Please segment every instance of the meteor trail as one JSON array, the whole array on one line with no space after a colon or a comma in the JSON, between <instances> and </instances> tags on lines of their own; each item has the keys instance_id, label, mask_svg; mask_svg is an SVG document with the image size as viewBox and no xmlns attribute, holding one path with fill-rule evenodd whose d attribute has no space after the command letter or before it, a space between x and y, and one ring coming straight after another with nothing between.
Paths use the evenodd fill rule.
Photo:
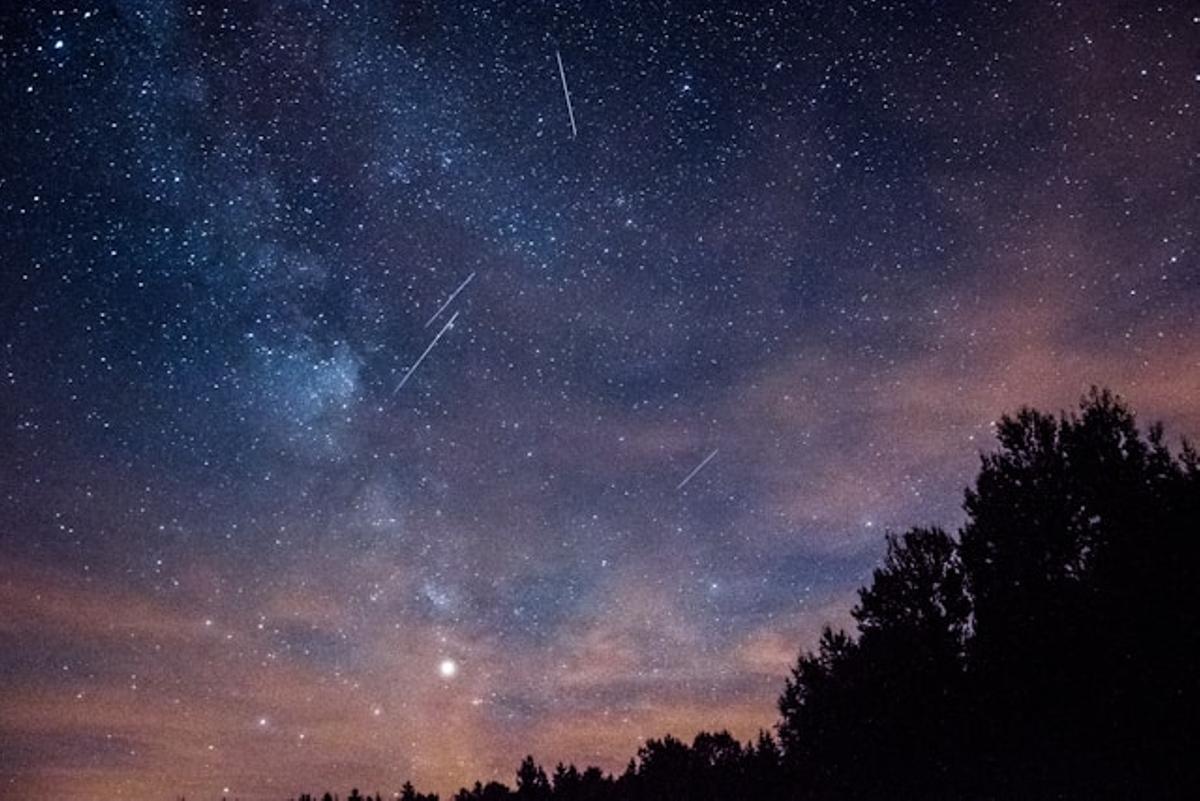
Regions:
<instances>
[{"instance_id":1,"label":"meteor trail","mask_svg":"<svg viewBox=\"0 0 1200 801\"><path fill-rule=\"evenodd\" d=\"M572 137L576 139L577 135L576 124L564 69L560 51L556 50L556 57L559 71L572 130Z\"/></svg>"},{"instance_id":2,"label":"meteor trail","mask_svg":"<svg viewBox=\"0 0 1200 801\"><path fill-rule=\"evenodd\" d=\"M404 386L407 381L427 356L440 339L453 325L460 312L456 311L449 319L433 339L421 355L408 369L392 394L395 395Z\"/></svg>"},{"instance_id":3,"label":"meteor trail","mask_svg":"<svg viewBox=\"0 0 1200 801\"><path fill-rule=\"evenodd\" d=\"M680 490L696 475L717 455L719 449L715 449L706 457L681 481L677 487L677 490Z\"/></svg>"},{"instance_id":4,"label":"meteor trail","mask_svg":"<svg viewBox=\"0 0 1200 801\"><path fill-rule=\"evenodd\" d=\"M424 325L425 329L450 305L457 296L470 282L476 274L474 270L458 287L437 310Z\"/></svg>"}]
</instances>

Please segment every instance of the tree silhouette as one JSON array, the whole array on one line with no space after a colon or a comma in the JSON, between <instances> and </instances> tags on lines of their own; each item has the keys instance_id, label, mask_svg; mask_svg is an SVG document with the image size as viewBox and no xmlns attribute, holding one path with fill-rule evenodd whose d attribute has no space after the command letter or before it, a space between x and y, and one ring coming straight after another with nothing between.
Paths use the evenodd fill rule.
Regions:
<instances>
[{"instance_id":1,"label":"tree silhouette","mask_svg":"<svg viewBox=\"0 0 1200 801\"><path fill-rule=\"evenodd\" d=\"M1106 391L1092 390L1076 414L1048 415L1027 408L998 424L999 451L984 456L976 485L966 493L967 520L957 540L935 529L917 529L889 539L887 556L853 611L860 637L826 631L815 654L802 655L782 697L780 733L791 774L813 798L958 797L1031 798L1173 796L1189 785L1182 773L1194 735L1196 680L1180 654L1197 646L1196 531L1200 482L1195 453L1186 443L1179 459L1171 454L1158 427L1142 437L1128 408Z\"/></svg>"},{"instance_id":2,"label":"tree silhouette","mask_svg":"<svg viewBox=\"0 0 1200 801\"><path fill-rule=\"evenodd\" d=\"M814 652L800 654L779 698L778 739L763 731L754 743L743 744L726 732L698 734L690 745L670 735L646 741L618 778L558 763L550 780L530 755L518 767L515 793L496 781L460 790L454 801L657 801L923 799L1104 799L1193 797L1197 787L1200 680L1192 655L1200 651L1200 457L1188 443L1173 455L1159 426L1142 435L1129 408L1107 391L1092 390L1075 413L1053 416L1026 408L997 424L998 451L983 455L979 475L965 496L966 519L956 536L934 527L887 535L885 557L851 610L857 633L824 629ZM404 784L401 801L437 801Z\"/></svg>"},{"instance_id":3,"label":"tree silhouette","mask_svg":"<svg viewBox=\"0 0 1200 801\"><path fill-rule=\"evenodd\" d=\"M1029 409L1002 421L997 431L1002 449L985 457L975 489L968 491L961 551L975 616L969 656L977 709L992 722L977 746L984 760L980 775L989 786L1063 793L1087 786L1093 794L1144 795L1153 787L1169 793L1171 768L1183 764L1179 734L1189 730L1180 714L1189 707L1195 712L1196 680L1177 654L1196 647L1197 600L1195 574L1198 475L1194 453L1187 445L1180 460L1170 454L1158 426L1142 437L1128 408L1106 391L1093 390L1077 413L1056 418Z\"/></svg>"},{"instance_id":4,"label":"tree silhouette","mask_svg":"<svg viewBox=\"0 0 1200 801\"><path fill-rule=\"evenodd\" d=\"M510 801L512 794L507 786L499 782L491 781L484 785L477 781L471 790L461 789L454 797L455 801Z\"/></svg>"},{"instance_id":5,"label":"tree silhouette","mask_svg":"<svg viewBox=\"0 0 1200 801\"><path fill-rule=\"evenodd\" d=\"M522 801L545 801L551 797L551 786L543 769L536 764L531 754L523 760L517 771L517 786L516 797Z\"/></svg>"},{"instance_id":6,"label":"tree silhouette","mask_svg":"<svg viewBox=\"0 0 1200 801\"><path fill-rule=\"evenodd\" d=\"M439 801L437 794L425 794L417 792L414 786L411 782L405 781L398 796L399 801Z\"/></svg>"},{"instance_id":7,"label":"tree silhouette","mask_svg":"<svg viewBox=\"0 0 1200 801\"><path fill-rule=\"evenodd\" d=\"M552 797L558 801L600 801L613 797L613 781L597 768L589 767L581 773L574 764L565 766L560 762L556 767L552 777Z\"/></svg>"}]
</instances>

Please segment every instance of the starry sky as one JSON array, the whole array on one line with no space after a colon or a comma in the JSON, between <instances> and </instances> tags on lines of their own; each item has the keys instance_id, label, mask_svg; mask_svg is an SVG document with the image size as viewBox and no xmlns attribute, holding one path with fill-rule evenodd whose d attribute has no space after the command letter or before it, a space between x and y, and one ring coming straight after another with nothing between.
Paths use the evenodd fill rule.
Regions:
<instances>
[{"instance_id":1,"label":"starry sky","mask_svg":"<svg viewBox=\"0 0 1200 801\"><path fill-rule=\"evenodd\" d=\"M0 796L60 799L280 799L299 791L397 789L404 780L443 793L478 778L508 780L524 753L619 770L643 738L726 727L743 739L772 724L783 675L825 622L842 625L891 528L961 521L960 501L999 415L1025 404L1069 408L1091 383L1107 384L1174 435L1200 436L1200 14L1189 3L1041 2L544 3L322 2L201 3L131 0L111 4L3 3L0 36Z\"/></svg>"}]
</instances>

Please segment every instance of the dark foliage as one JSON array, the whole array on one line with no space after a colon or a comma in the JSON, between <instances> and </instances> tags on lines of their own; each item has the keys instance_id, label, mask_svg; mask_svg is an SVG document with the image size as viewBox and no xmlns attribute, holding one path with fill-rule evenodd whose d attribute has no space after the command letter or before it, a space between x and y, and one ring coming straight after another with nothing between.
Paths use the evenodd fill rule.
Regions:
<instances>
[{"instance_id":1,"label":"dark foliage","mask_svg":"<svg viewBox=\"0 0 1200 801\"><path fill-rule=\"evenodd\" d=\"M887 538L887 555L853 610L858 635L826 629L815 652L801 655L779 701L778 739L765 732L748 745L725 733L699 734L690 745L670 736L648 742L618 778L559 764L550 777L528 756L517 771L515 792L495 782L459 791L454 801L717 801L721 799L1066 799L1195 797L1199 675L1193 661L1200 650L1200 589L1196 562L1200 515L1200 458L1186 442L1178 457L1167 448L1160 427L1141 434L1128 408L1106 391L1093 390L1076 414L1048 415L1028 409L998 424L999 451L984 456L975 487L966 491L966 522L956 536L936 528L918 528ZM404 785L403 801L434 801Z\"/></svg>"}]
</instances>

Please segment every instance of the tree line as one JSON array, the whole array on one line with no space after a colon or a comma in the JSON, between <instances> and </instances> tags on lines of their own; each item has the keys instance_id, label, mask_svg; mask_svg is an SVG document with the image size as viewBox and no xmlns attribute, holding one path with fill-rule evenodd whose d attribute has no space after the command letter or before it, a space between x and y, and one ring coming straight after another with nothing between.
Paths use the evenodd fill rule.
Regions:
<instances>
[{"instance_id":1,"label":"tree line","mask_svg":"<svg viewBox=\"0 0 1200 801\"><path fill-rule=\"evenodd\" d=\"M725 732L698 734L690 744L669 736L648 741L617 776L559 763L549 775L528 756L517 770L514 789L495 781L461 789L452 801L841 801L855 799L1111 799L1196 797L1200 755L1197 654L1200 650L1200 582L1196 562L1200 522L1200 457L1186 440L1176 453L1167 445L1161 425L1141 431L1127 405L1107 391L1093 389L1075 412L1052 415L1027 408L997 423L998 450L984 455L973 487L965 491L965 522L956 533L925 526L887 536L886 554L852 610L857 632L825 629L815 650L800 655L778 702L780 717L775 729L745 744ZM397 796L404 801L439 801L406 784ZM345 801L373 801L354 790Z\"/></svg>"}]
</instances>

